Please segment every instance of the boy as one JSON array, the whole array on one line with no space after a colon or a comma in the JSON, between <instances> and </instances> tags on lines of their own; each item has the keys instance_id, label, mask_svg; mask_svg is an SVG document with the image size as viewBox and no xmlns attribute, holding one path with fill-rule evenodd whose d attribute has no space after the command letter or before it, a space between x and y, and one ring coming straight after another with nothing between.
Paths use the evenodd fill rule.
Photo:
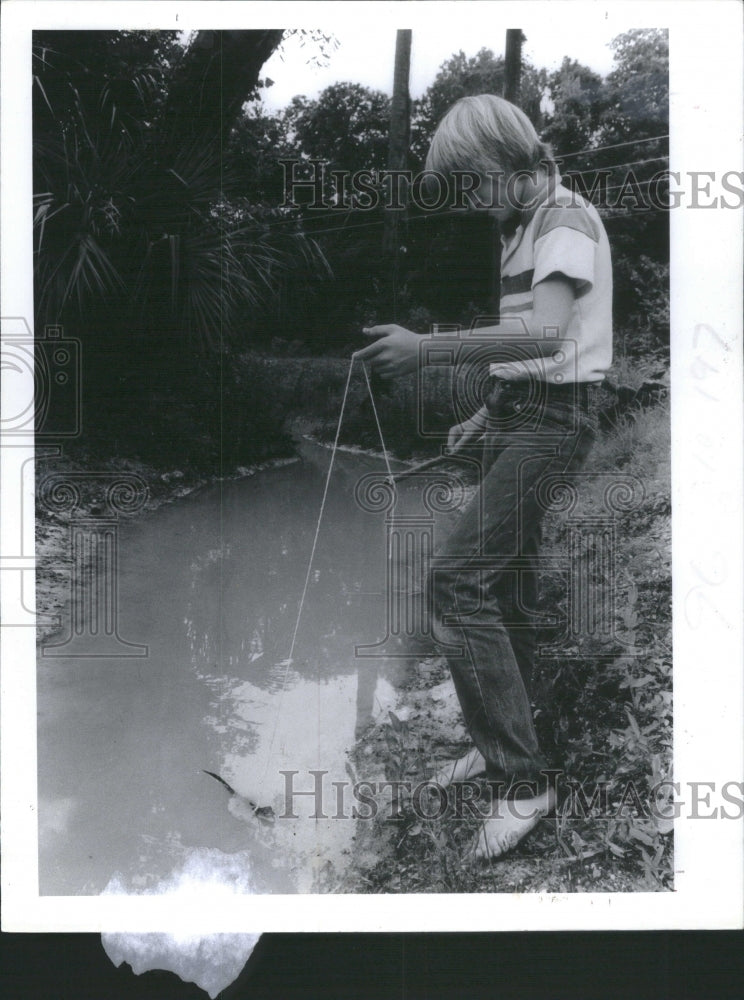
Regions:
<instances>
[{"instance_id":1,"label":"boy","mask_svg":"<svg viewBox=\"0 0 744 1000\"><path fill-rule=\"evenodd\" d=\"M528 694L534 659L540 524L550 486L582 466L596 433L592 411L592 387L601 382L612 358L611 265L607 236L596 209L561 185L554 161L525 115L512 104L491 94L460 99L443 118L432 141L425 168L451 179L454 171L467 171L473 184L469 196L473 210L488 212L501 222L503 244L500 319L498 325L476 330L478 345L493 345L485 403L473 416L449 430L448 445L453 452L482 439L483 475L479 497L464 511L443 550L434 559L430 585L438 637L463 651L447 658L464 716L475 748L439 774L440 784L464 780L483 772L506 793L498 812L485 818L476 847L477 857L498 857L515 846L555 805L555 789L538 746ZM396 325L368 327L364 332L377 340L356 355L384 378L414 371L419 357L420 336Z\"/></svg>"}]
</instances>

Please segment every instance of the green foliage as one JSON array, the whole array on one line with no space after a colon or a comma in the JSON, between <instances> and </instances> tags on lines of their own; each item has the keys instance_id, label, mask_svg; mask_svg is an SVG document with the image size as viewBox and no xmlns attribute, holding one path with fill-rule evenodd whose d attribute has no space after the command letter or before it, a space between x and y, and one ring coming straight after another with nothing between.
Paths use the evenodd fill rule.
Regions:
<instances>
[{"instance_id":1,"label":"green foliage","mask_svg":"<svg viewBox=\"0 0 744 1000\"><path fill-rule=\"evenodd\" d=\"M293 99L282 115L286 130L295 137L295 143L305 156L327 161L330 169L358 170L385 167L387 158L390 102L385 94L355 83L337 83L329 86L313 101L300 96Z\"/></svg>"},{"instance_id":2,"label":"green foliage","mask_svg":"<svg viewBox=\"0 0 744 1000\"><path fill-rule=\"evenodd\" d=\"M544 140L550 142L556 155L571 153L588 148L592 143L609 99L602 78L593 71L568 57L564 57L561 68L545 75L545 83L550 111L545 112L545 123L541 133ZM582 161L572 161L571 168L582 165Z\"/></svg>"},{"instance_id":3,"label":"green foliage","mask_svg":"<svg viewBox=\"0 0 744 1000\"><path fill-rule=\"evenodd\" d=\"M260 103L252 103L247 106L243 114L236 122L232 130L225 158L236 175L236 186L246 200L256 207L263 206L267 212L274 206L280 206L285 201L284 173L280 160L298 157L298 149L288 133L286 117L267 114Z\"/></svg>"},{"instance_id":4,"label":"green foliage","mask_svg":"<svg viewBox=\"0 0 744 1000\"><path fill-rule=\"evenodd\" d=\"M279 48L280 53L284 50L286 42L292 37L298 37L300 41L300 48L305 50L307 56L306 63L319 68L324 67L328 64L331 53L339 47L339 41L332 33L317 29L297 28L299 29L288 29L284 31L282 42Z\"/></svg>"},{"instance_id":5,"label":"green foliage","mask_svg":"<svg viewBox=\"0 0 744 1000\"><path fill-rule=\"evenodd\" d=\"M331 170L354 171L385 168L387 160L390 101L384 94L356 84L340 83L328 87L314 100L297 96L279 116L266 116L259 107L249 110L234 130L229 154L245 184L245 192L250 201L270 196L277 204L285 201L285 171L279 160L293 160L292 175L296 180L316 176L310 159L324 162L323 196L327 205L295 211L281 210L269 224L274 229L301 228L321 250L329 265L324 274L312 268L305 273L317 283L317 288L304 287L300 298L295 290L289 299L298 307L293 312L284 310L263 324L267 338L278 333L280 324L300 330L305 343L334 348L348 341L369 318L369 301L374 300L377 308L384 297L381 250L383 219L382 209L361 213L335 206L339 194ZM298 194L296 201L303 205L303 194Z\"/></svg>"},{"instance_id":6,"label":"green foliage","mask_svg":"<svg viewBox=\"0 0 744 1000\"><path fill-rule=\"evenodd\" d=\"M488 93L499 95L503 94L504 78L504 59L484 47L473 57L469 58L461 51L444 62L433 82L419 101L414 102L412 118L412 152L414 160L420 168L423 164L430 141L439 122L449 108L462 97ZM527 115L535 124L539 124L542 93L542 76L527 61L523 59L521 87L521 106Z\"/></svg>"},{"instance_id":7,"label":"green foliage","mask_svg":"<svg viewBox=\"0 0 744 1000\"><path fill-rule=\"evenodd\" d=\"M88 339L103 321L111 339L125 338L130 348L147 352L153 337L182 349L185 335L194 351L210 351L245 333L247 311L255 321L272 310L276 294L285 290L287 274L305 267L310 276L326 266L323 256L296 226L275 232L237 201L240 179L224 162L218 136L174 135L173 99L168 87L179 62L173 46L166 47L158 35L137 34L133 52L112 32L87 39L76 56L75 38L64 38L65 49L56 49L57 36L35 39L35 273L38 323L63 322ZM143 58L149 44L149 63L121 68L124 50L131 62ZM80 54L90 58L90 66L80 62ZM167 104L172 116L161 119Z\"/></svg>"},{"instance_id":8,"label":"green foliage","mask_svg":"<svg viewBox=\"0 0 744 1000\"><path fill-rule=\"evenodd\" d=\"M626 470L643 482L645 494L639 508L616 517L615 538L616 563L614 580L595 580L595 585L616 587L614 632L605 638L586 636L579 640L574 655L540 661L536 687L539 710L536 720L542 747L578 783L606 782L612 812L616 812L630 781L642 806L608 825L606 819L572 821L570 828L580 834L583 850L607 850L642 864L649 887L668 886L671 878L670 826L656 815L662 811L652 799L656 784L671 773L672 725L670 430L669 409L663 405L635 412L597 442L585 470L590 477L583 487L578 508L571 512L571 519L590 518L603 509L607 470ZM559 514L548 523L546 553L558 550L565 540L568 516ZM543 604L563 603L560 583L543 579ZM585 553L587 570L592 564L591 546Z\"/></svg>"},{"instance_id":9,"label":"green foliage","mask_svg":"<svg viewBox=\"0 0 744 1000\"><path fill-rule=\"evenodd\" d=\"M621 135L639 139L642 135L656 135L668 129L669 112L668 107L669 95L668 72L669 50L668 33L667 29L633 29L615 38L611 43L616 65L606 80L611 96L611 107L605 116L603 124L603 140L620 141Z\"/></svg>"},{"instance_id":10,"label":"green foliage","mask_svg":"<svg viewBox=\"0 0 744 1000\"><path fill-rule=\"evenodd\" d=\"M615 38L612 44L616 66L604 80L587 67L565 56L561 68L544 76L550 108L545 114L544 135L559 155L663 135L668 132L668 32L660 29L634 29ZM571 160L570 169L588 169L620 162L612 149ZM639 146L642 152L635 152L631 146L622 161L645 158L667 149L664 144Z\"/></svg>"},{"instance_id":11,"label":"green foliage","mask_svg":"<svg viewBox=\"0 0 744 1000\"><path fill-rule=\"evenodd\" d=\"M242 347L267 319L297 322L299 303L313 296L315 280L329 271L318 245L281 212L243 199L238 175L223 156L219 137L213 131L196 138L191 127L178 138L179 113L170 87L177 70L185 87L184 52L172 37L156 33L66 32L37 34L34 39L35 306L37 327L57 322L83 341L86 375L83 385L84 426L89 444L104 451L111 448L157 461L168 447L179 461L213 469L223 463L242 464L288 450L281 419L272 405L254 394L255 407L245 406L246 385L231 380L234 364L228 353ZM247 60L234 77L245 80ZM130 427L124 442L121 427Z\"/></svg>"},{"instance_id":12,"label":"green foliage","mask_svg":"<svg viewBox=\"0 0 744 1000\"><path fill-rule=\"evenodd\" d=\"M616 258L613 272L615 291L615 309L616 325L629 332L625 337L626 349L631 350L638 356L647 355L658 349L667 347L669 343L670 305L670 270L668 262L656 261L644 253L634 257L620 255Z\"/></svg>"}]
</instances>

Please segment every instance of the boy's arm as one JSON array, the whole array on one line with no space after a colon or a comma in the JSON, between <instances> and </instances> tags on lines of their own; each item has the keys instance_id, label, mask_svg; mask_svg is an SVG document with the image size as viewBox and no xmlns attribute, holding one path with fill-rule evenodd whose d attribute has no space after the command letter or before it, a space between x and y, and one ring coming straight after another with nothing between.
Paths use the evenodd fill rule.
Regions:
<instances>
[{"instance_id":1,"label":"boy's arm","mask_svg":"<svg viewBox=\"0 0 744 1000\"><path fill-rule=\"evenodd\" d=\"M565 337L575 297L575 283L559 272L553 272L533 288L534 304L532 317L528 327L529 341L534 345L535 357L555 351L555 340ZM422 336L397 325L382 325L363 329L365 335L378 338L374 343L357 352L355 356L368 363L373 370L383 378L390 378L412 372L417 366ZM498 342L504 343L504 361L513 361L513 353L508 349L509 342L525 344L524 321L507 315L498 325L478 329L475 334L480 343L487 337L493 344L493 357L488 360L498 361ZM465 339L457 363L467 362L467 341ZM550 328L551 336L547 341L543 331Z\"/></svg>"},{"instance_id":2,"label":"boy's arm","mask_svg":"<svg viewBox=\"0 0 744 1000\"><path fill-rule=\"evenodd\" d=\"M545 344L544 330L550 329L550 337L545 348L545 354L551 354L555 349L554 340L565 338L575 298L575 286L572 280L558 272L554 272L533 287L533 314L528 326L530 341L534 341L537 348L536 356L540 356L540 345ZM497 325L476 330L477 337L485 337L524 342L524 321L512 316L506 316Z\"/></svg>"}]
</instances>

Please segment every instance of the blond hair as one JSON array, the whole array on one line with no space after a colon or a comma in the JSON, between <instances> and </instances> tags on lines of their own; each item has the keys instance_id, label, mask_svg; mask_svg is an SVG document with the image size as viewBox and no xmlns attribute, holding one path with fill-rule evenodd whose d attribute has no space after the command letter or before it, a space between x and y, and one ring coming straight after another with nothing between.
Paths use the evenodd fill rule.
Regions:
<instances>
[{"instance_id":1,"label":"blond hair","mask_svg":"<svg viewBox=\"0 0 744 1000\"><path fill-rule=\"evenodd\" d=\"M520 171L534 171L541 165L550 173L554 172L555 164L550 146L540 140L530 120L517 106L495 95L483 94L461 98L451 107L439 124L432 140L424 169L447 174L452 171L473 170L485 176L492 172L502 172L508 176Z\"/></svg>"}]
</instances>

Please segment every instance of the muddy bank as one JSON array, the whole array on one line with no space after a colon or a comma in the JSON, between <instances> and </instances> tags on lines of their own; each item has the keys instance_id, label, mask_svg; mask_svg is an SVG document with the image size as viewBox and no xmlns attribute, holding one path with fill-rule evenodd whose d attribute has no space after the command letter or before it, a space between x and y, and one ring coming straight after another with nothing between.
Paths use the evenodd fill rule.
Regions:
<instances>
[{"instance_id":1,"label":"muddy bank","mask_svg":"<svg viewBox=\"0 0 744 1000\"><path fill-rule=\"evenodd\" d=\"M299 457L279 458L236 469L230 477L219 477L202 472L195 468L158 468L135 459L96 459L84 453L75 457L37 458L35 468L37 498L35 518L37 644L43 644L62 630L70 612L72 559L71 548L71 523L73 511L66 502L57 504L44 499L56 488L70 482L78 495L73 516L93 519L110 517L112 512L106 498L106 488L118 480L131 483L139 481L144 485L144 494L134 513L128 513L119 507L114 513L118 520L128 521L159 509L217 482L251 477L263 471L299 461Z\"/></svg>"}]
</instances>

